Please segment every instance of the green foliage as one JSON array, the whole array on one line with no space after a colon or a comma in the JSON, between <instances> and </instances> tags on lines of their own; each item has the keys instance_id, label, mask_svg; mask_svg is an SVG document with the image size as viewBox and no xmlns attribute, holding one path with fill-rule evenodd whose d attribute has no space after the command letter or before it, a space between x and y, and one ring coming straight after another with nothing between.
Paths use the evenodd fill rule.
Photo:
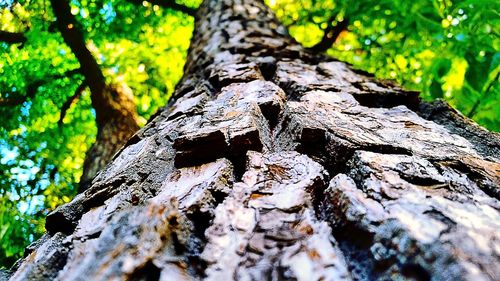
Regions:
<instances>
[{"instance_id":1,"label":"green foliage","mask_svg":"<svg viewBox=\"0 0 500 281\"><path fill-rule=\"evenodd\" d=\"M91 107L90 94L87 89L72 103L59 127L58 123L63 105L74 93L84 78L74 71L80 65L63 41L55 26L49 2L45 0L0 1L0 31L24 32L27 40L24 44L0 43L0 164L0 266L7 267L22 255L24 247L43 233L44 217L57 206L70 200L75 194L81 173L85 153L96 137L95 113ZM492 130L500 131L499 78L499 4L493 0L444 1L438 0L418 1L278 0L266 0L295 38L306 46L312 46L322 39L323 31L331 21L338 22L346 19L349 24L329 50L329 54L384 78L395 79L412 89L421 90L425 99L444 98L461 111ZM154 5L146 1L139 4L123 0L71 0L71 8L86 38L87 45L100 64L108 82L124 82L133 90L139 114L146 119L166 103L182 73L194 19L179 12ZM176 1L191 7L197 7L202 0ZM13 104L2 105L6 100L19 101Z\"/></svg>"},{"instance_id":2,"label":"green foliage","mask_svg":"<svg viewBox=\"0 0 500 281\"><path fill-rule=\"evenodd\" d=\"M406 1L382 0L378 1L360 0L266 0L278 17L289 29L291 35L306 46L312 46L321 40L324 30L330 21L337 23L346 19L350 25L337 39L335 43L327 52L340 60L349 62L358 68L374 73L381 78L396 80L408 88L421 91L424 99L431 100L437 98L443 98L464 114L493 131L500 131L500 88L499 84L500 60L500 2L493 0L472 0L458 1L442 0Z\"/></svg>"},{"instance_id":3,"label":"green foliage","mask_svg":"<svg viewBox=\"0 0 500 281\"><path fill-rule=\"evenodd\" d=\"M85 155L96 136L95 113L92 108L88 89L72 103L63 120L62 125L58 126L62 106L74 93L83 80L82 75L74 74L80 65L55 28L49 1L31 0L0 2L0 31L23 32L27 38L25 45L0 43L0 112L2 119L0 129L0 265L8 267L22 255L25 246L39 237L44 231L44 217L57 206L69 201L75 195ZM193 26L193 19L181 13L144 2L140 5L121 0L85 0L71 2L72 11L85 35L87 45L99 62L109 82L124 82L133 90L138 112L145 120L167 101L181 75ZM188 6L197 6L200 1L183 1ZM20 101L15 104L1 105L4 100Z\"/></svg>"},{"instance_id":4,"label":"green foliage","mask_svg":"<svg viewBox=\"0 0 500 281\"><path fill-rule=\"evenodd\" d=\"M21 253L23 253L25 246L31 242L35 237L36 233L40 233L44 230L43 219L40 212L36 212L29 216L25 215L26 211L32 207L25 202L19 206L10 198L1 195L0 200L0 242L2 246L2 250L0 253L0 263L3 265L13 264ZM15 244L11 242L15 240Z\"/></svg>"}]
</instances>

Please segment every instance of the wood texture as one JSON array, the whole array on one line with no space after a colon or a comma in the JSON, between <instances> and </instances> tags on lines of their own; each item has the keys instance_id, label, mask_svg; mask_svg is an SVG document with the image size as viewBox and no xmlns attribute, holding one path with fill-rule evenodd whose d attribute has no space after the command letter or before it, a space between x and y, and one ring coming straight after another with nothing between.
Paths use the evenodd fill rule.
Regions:
<instances>
[{"instance_id":1,"label":"wood texture","mask_svg":"<svg viewBox=\"0 0 500 281\"><path fill-rule=\"evenodd\" d=\"M174 94L172 101L130 139L110 164L97 175L89 189L48 216L46 236L27 249L26 257L14 270L11 280L373 280L499 280L500 228L498 134L487 132L441 103L427 104L420 101L417 93L380 81L343 63L310 53L290 38L266 6L257 0L206 0L198 11L196 27L183 77Z\"/></svg>"}]
</instances>

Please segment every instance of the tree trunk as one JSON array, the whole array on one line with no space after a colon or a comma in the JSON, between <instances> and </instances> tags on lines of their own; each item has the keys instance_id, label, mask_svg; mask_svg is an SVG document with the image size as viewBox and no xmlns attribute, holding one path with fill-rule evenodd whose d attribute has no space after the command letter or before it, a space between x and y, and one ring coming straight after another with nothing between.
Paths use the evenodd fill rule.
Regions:
<instances>
[{"instance_id":1,"label":"tree trunk","mask_svg":"<svg viewBox=\"0 0 500 281\"><path fill-rule=\"evenodd\" d=\"M92 105L96 113L96 123L98 130L96 140L87 153L84 161L83 172L80 181L79 188L79 192L86 190L89 186L91 181L98 172L108 164L114 155L139 128L139 118L131 90L125 84L117 85L111 85L107 84L103 73L98 63L86 45L84 35L75 17L71 12L71 8L68 0L50 0L52 9L56 18L56 24L65 42L70 48L80 64L80 71L85 78L84 83L90 88Z\"/></svg>"},{"instance_id":2,"label":"tree trunk","mask_svg":"<svg viewBox=\"0 0 500 281\"><path fill-rule=\"evenodd\" d=\"M93 107L96 111L96 122L98 130L97 136L94 143L86 154L81 178L79 186L79 192L82 192L89 187L94 176L110 162L115 154L139 128L139 118L131 89L124 83L119 85L106 85L102 91L92 95L92 103Z\"/></svg>"},{"instance_id":3,"label":"tree trunk","mask_svg":"<svg viewBox=\"0 0 500 281\"><path fill-rule=\"evenodd\" d=\"M184 76L169 105L132 138L107 167L98 174L89 189L47 216L47 234L27 249L25 258L15 270L11 280L233 280L350 280L392 279L441 280L499 280L500 230L499 200L499 136L484 130L441 103L427 104L420 102L417 94L374 80L371 76L332 59L311 54L291 39L266 6L255 0L206 0L199 10Z\"/></svg>"}]
</instances>

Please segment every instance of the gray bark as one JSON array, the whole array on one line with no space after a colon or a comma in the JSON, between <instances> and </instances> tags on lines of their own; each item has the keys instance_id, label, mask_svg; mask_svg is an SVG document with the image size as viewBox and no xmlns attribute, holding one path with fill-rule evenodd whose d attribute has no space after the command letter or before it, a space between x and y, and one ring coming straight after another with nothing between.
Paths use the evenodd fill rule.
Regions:
<instances>
[{"instance_id":1,"label":"gray bark","mask_svg":"<svg viewBox=\"0 0 500 281\"><path fill-rule=\"evenodd\" d=\"M94 179L90 188L69 203L60 207L47 217L47 232L42 239L27 249L27 256L16 268L10 280L283 280L370 280L374 279L457 280L500 280L500 235L498 134L487 132L442 103L428 104L419 101L418 94L376 80L370 75L353 69L344 63L310 53L290 38L266 6L254 0L206 0L199 10L184 77L176 90L172 101L132 138L111 163Z\"/></svg>"}]
</instances>

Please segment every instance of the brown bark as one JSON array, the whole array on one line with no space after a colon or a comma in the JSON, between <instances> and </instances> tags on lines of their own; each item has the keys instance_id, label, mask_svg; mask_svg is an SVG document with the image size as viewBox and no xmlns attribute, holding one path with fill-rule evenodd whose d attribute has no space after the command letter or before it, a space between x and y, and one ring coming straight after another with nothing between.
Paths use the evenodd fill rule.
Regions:
<instances>
[{"instance_id":1,"label":"brown bark","mask_svg":"<svg viewBox=\"0 0 500 281\"><path fill-rule=\"evenodd\" d=\"M188 280L197 279L220 280L370 280L374 279L499 280L499 158L494 152L500 136L482 129L443 106L421 103L418 94L379 82L341 62L310 54L292 40L266 6L255 0L206 0L200 9L183 79L175 91L174 100L130 140L109 165L95 178L90 189L47 216L47 234L27 250L27 256L14 273L11 280ZM488 142L480 141L479 136L490 138Z\"/></svg>"},{"instance_id":2,"label":"brown bark","mask_svg":"<svg viewBox=\"0 0 500 281\"><path fill-rule=\"evenodd\" d=\"M79 24L71 13L71 9L68 0L51 0L52 8L57 19L56 24L65 42L70 48L80 64L80 70L85 78L85 83L90 88L92 105L96 112L96 121L98 132L96 140L87 153L84 163L83 172L80 182L79 191L85 190L89 185L93 177L111 160L113 156L133 134L133 133L139 129L137 113L131 90L125 85L107 85L102 70L90 51L86 46L84 36L79 27Z\"/></svg>"},{"instance_id":3,"label":"brown bark","mask_svg":"<svg viewBox=\"0 0 500 281\"><path fill-rule=\"evenodd\" d=\"M96 118L98 130L96 140L89 150L86 154L83 169L83 173L80 182L79 191L81 192L88 188L93 177L110 162L114 155L139 128L139 121L136 109L136 105L133 99L132 91L124 84L119 85L107 85L101 93L93 101L93 106L96 111Z\"/></svg>"}]
</instances>

